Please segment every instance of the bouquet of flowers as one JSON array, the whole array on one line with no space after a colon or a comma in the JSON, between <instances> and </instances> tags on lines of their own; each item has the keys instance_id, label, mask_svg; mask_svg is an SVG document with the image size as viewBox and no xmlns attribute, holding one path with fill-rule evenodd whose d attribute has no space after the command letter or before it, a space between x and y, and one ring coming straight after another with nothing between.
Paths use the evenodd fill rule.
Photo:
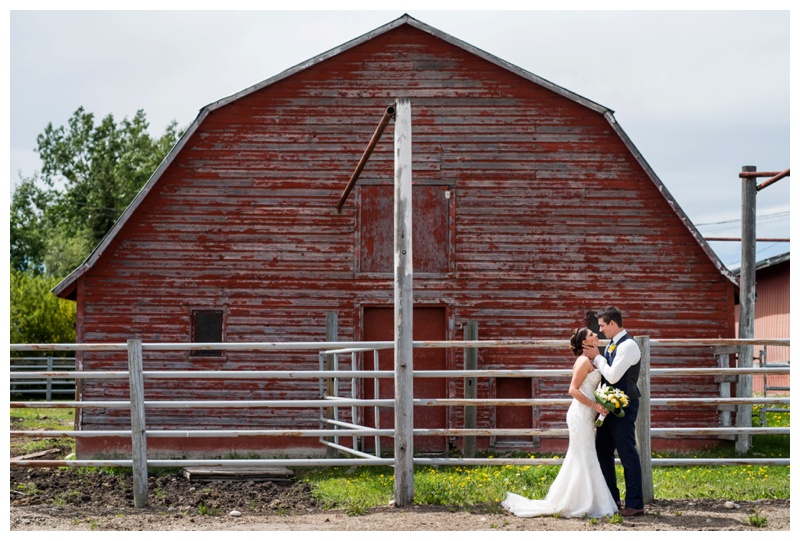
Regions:
<instances>
[{"instance_id":1,"label":"bouquet of flowers","mask_svg":"<svg viewBox=\"0 0 800 541\"><path fill-rule=\"evenodd\" d=\"M594 392L595 400L602 406L617 417L623 417L625 414L622 408L627 406L629 402L628 396L621 390L611 386L603 384ZM602 425L606 415L600 415L595 423L598 427Z\"/></svg>"}]
</instances>

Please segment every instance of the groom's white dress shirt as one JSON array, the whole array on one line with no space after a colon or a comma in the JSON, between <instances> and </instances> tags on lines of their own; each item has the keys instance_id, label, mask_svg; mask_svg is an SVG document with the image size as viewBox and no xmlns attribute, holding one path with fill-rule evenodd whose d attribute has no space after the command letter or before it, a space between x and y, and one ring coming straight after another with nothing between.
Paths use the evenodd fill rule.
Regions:
<instances>
[{"instance_id":1,"label":"groom's white dress shirt","mask_svg":"<svg viewBox=\"0 0 800 541\"><path fill-rule=\"evenodd\" d=\"M607 360L603 355L598 355L594 358L593 363L607 381L612 385L619 381L628 369L640 361L641 355L638 345L635 340L631 339L623 342L617 345L613 363L610 367ZM612 339L609 345L617 343L627 332L623 329L616 335Z\"/></svg>"}]
</instances>

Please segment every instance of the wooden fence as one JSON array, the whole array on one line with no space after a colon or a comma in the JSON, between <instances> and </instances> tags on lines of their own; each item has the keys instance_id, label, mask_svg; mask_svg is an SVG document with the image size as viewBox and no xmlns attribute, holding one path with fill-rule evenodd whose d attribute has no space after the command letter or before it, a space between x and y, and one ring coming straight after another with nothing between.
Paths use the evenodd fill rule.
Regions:
<instances>
[{"instance_id":1,"label":"wooden fence","mask_svg":"<svg viewBox=\"0 0 800 541\"><path fill-rule=\"evenodd\" d=\"M381 429L344 422L329 413L343 407L484 406L565 406L571 399L546 399L410 398L407 404L399 404L399 399L360 399L335 396L340 378L394 378L394 371L342 370L326 370L332 357L395 347L393 342L226 343L208 344L144 343L131 339L125 344L11 344L12 351L128 351L128 371L64 371L15 373L16 379L67 378L129 379L130 401L104 401L11 402L11 408L131 408L131 430L85 431L11 431L12 435L28 437L84 437L131 436L133 456L128 460L11 460L11 467L113 466L132 467L134 477L134 505L139 508L147 505L147 467L180 467L390 465L399 468L394 457L381 457L379 451L372 454L339 444L338 437L395 437L395 429ZM651 340L647 337L636 337L643 355L639 383L642 394L637 422L637 440L642 462L645 502L653 502L652 465L710 465L735 464L789 465L789 458L652 459L651 437L711 436L736 438L748 445L753 434L789 434L789 428L752 427L752 405L789 406L789 397L731 396L730 386L738 379L750 379L755 374L789 374L789 367L727 367L727 356L738 347L757 345L789 345L789 339ZM147 439L162 437L214 437L238 435L283 436L290 434L318 438L321 443L355 458L240 459L203 459L159 460L147 458ZM325 397L318 400L177 401L147 401L144 396L144 380L152 378L272 379L303 378L318 380ZM148 408L188 408L320 408L321 429L309 430L146 430L145 413ZM320 370L306 371L143 371L142 356L147 350L312 350L318 353ZM751 415L736 415L737 425L732 426L729 412L722 411L720 427L655 428L650 426L650 409L654 406L680 407L712 404L722 409L734 407ZM650 397L650 378L713 375L722 378L720 398ZM653 345L670 347L707 346L718 348L720 366L716 368L651 368L649 348ZM413 377L463 378L467 381L482 377L524 377L528 378L569 377L570 370L426 370L413 372ZM464 348L465 353L484 348L550 348L567 346L564 340L510 341L476 341L413 342L415 348ZM561 458L478 458L466 456L458 458L413 457L412 465L525 465L561 464ZM498 429L474 428L413 429L413 436L458 436L467 437L496 434L565 436L566 429Z\"/></svg>"}]
</instances>

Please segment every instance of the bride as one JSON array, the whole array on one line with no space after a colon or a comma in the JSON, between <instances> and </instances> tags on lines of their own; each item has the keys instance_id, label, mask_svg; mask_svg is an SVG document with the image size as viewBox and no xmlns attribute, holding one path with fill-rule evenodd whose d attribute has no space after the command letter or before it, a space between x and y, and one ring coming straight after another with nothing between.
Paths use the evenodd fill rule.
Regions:
<instances>
[{"instance_id":1,"label":"bride","mask_svg":"<svg viewBox=\"0 0 800 541\"><path fill-rule=\"evenodd\" d=\"M608 414L607 410L593 400L594 393L602 376L594 368L589 358L583 354L582 343L597 345L599 337L586 327L575 331L570 341L571 349L578 357L575 362L569 392L573 399L566 416L569 433L569 444L562 466L544 500L531 500L510 492L501 505L516 516L530 517L556 514L563 517L593 517L610 516L617 512L618 508L603 477L598 461L595 446L595 413Z\"/></svg>"}]
</instances>

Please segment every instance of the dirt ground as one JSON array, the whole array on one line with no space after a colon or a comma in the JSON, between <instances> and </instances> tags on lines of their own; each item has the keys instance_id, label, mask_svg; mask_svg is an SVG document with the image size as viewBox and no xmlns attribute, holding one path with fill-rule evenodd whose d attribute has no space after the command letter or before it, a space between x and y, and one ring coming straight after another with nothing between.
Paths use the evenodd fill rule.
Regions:
<instances>
[{"instance_id":1,"label":"dirt ground","mask_svg":"<svg viewBox=\"0 0 800 541\"><path fill-rule=\"evenodd\" d=\"M728 502L716 500L659 500L647 506L645 516L626 518L617 524L603 518L595 523L587 519L568 519L551 517L517 518L489 504L468 510L460 510L437 506L414 506L398 508L388 505L371 509L365 515L349 516L342 510L325 509L314 498L308 485L297 479L282 481L224 480L202 481L188 479L180 473L152 476L149 480L148 508L138 509L133 506L132 477L128 475L110 475L100 472L81 472L72 469L10 468L10 532L87 530L110 531L493 531L744 531L759 532L790 531L790 500ZM762 528L751 526L749 518L757 514L767 520ZM12 442L11 456L18 456Z\"/></svg>"}]
</instances>

